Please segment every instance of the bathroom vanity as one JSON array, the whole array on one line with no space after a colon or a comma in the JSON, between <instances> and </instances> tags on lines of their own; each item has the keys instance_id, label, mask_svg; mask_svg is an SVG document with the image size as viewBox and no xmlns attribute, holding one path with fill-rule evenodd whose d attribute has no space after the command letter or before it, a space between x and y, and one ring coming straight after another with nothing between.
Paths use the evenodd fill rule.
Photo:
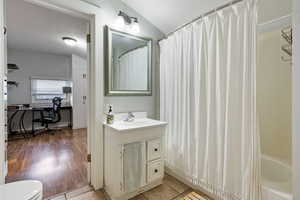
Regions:
<instances>
[{"instance_id":1,"label":"bathroom vanity","mask_svg":"<svg viewBox=\"0 0 300 200\"><path fill-rule=\"evenodd\" d=\"M126 115L116 116L116 120L112 125L104 124L104 142L105 162L104 166L105 189L112 200L126 200L135 196L138 194L153 188L162 183L162 179L164 175L163 150L162 145L162 138L167 123L146 118L146 113L134 113L135 119L131 121L123 121Z\"/></svg>"}]
</instances>

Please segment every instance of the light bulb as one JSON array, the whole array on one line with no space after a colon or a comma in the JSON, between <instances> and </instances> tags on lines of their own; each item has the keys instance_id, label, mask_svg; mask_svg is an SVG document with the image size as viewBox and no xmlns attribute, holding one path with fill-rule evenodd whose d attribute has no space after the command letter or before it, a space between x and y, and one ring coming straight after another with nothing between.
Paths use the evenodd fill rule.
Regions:
<instances>
[{"instance_id":1,"label":"light bulb","mask_svg":"<svg viewBox=\"0 0 300 200\"><path fill-rule=\"evenodd\" d=\"M125 22L123 17L122 16L118 16L116 20L116 24L115 22L117 28L118 28L122 29L125 25Z\"/></svg>"},{"instance_id":2,"label":"light bulb","mask_svg":"<svg viewBox=\"0 0 300 200\"><path fill-rule=\"evenodd\" d=\"M140 28L138 22L137 21L133 21L131 25L131 31L134 33L139 33L140 32Z\"/></svg>"}]
</instances>

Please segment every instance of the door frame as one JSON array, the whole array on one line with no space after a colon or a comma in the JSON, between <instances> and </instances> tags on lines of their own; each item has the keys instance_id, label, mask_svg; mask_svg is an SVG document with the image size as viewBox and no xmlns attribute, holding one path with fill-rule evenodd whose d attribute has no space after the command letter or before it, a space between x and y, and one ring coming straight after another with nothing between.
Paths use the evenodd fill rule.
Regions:
<instances>
[{"instance_id":1,"label":"door frame","mask_svg":"<svg viewBox=\"0 0 300 200\"><path fill-rule=\"evenodd\" d=\"M73 82L72 89L73 110L72 114L73 114L72 120L73 118L72 128L75 129L79 129L86 128L87 126L87 119L86 121L87 114L87 110L88 106L85 98L84 100L84 95L86 99L88 97L87 91L88 87L87 85L88 83L88 59L86 60L83 59L79 56L72 54L72 78ZM87 54L88 56L89 54L89 45L88 43ZM79 67L76 61L81 62L82 62ZM88 33L90 32L89 30ZM74 66L75 63L75 68Z\"/></svg>"},{"instance_id":2,"label":"door frame","mask_svg":"<svg viewBox=\"0 0 300 200\"><path fill-rule=\"evenodd\" d=\"M0 119L0 184L4 183L5 179L6 163L6 155L5 150L6 140L5 136L6 132L6 126L5 111L4 107L5 107L4 87L5 75L5 56L4 51L6 47L5 46L5 35L3 30L4 28L4 0L0 0L0 32L1 30L0 39L0 68Z\"/></svg>"},{"instance_id":3,"label":"door frame","mask_svg":"<svg viewBox=\"0 0 300 200\"><path fill-rule=\"evenodd\" d=\"M88 168L88 177L92 186L97 190L103 187L103 128L102 124L103 120L103 104L104 100L103 73L103 29L102 31L103 24L101 14L101 8L99 7L80 0L73 0L71 4L69 0L24 0L31 3L32 3L62 12L73 15L84 17L90 21L90 36L91 34L90 50L88 66L88 104L87 121L88 119L87 128L87 135L88 151L91 155L90 171ZM4 143L5 144L4 132L5 130L5 120L4 109L0 109L0 167L0 183L5 184L5 178L2 172L4 171L5 151ZM1 63L0 72L0 107L4 108L3 84L4 74L4 51L5 50L3 33L1 34L0 41L0 59ZM3 2L6 0L0 0L0 24L1 30L4 25L3 14L4 9Z\"/></svg>"}]
</instances>

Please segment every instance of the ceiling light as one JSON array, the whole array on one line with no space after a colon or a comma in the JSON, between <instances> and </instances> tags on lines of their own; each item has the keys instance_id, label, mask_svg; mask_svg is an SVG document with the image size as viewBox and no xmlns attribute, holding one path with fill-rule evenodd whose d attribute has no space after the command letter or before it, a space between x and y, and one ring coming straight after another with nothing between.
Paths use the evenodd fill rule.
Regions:
<instances>
[{"instance_id":1,"label":"ceiling light","mask_svg":"<svg viewBox=\"0 0 300 200\"><path fill-rule=\"evenodd\" d=\"M62 38L65 44L69 46L75 46L77 42L77 40L73 38L69 37L64 37Z\"/></svg>"},{"instance_id":2,"label":"ceiling light","mask_svg":"<svg viewBox=\"0 0 300 200\"><path fill-rule=\"evenodd\" d=\"M132 23L131 26L131 31L134 33L139 33L140 31L139 23L138 22L137 18L134 18Z\"/></svg>"}]
</instances>

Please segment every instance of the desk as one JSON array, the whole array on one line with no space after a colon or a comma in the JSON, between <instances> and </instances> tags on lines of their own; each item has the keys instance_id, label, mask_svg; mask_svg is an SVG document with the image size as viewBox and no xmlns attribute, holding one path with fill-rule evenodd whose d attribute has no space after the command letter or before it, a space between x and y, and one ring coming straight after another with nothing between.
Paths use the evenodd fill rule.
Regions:
<instances>
[{"instance_id":1,"label":"desk","mask_svg":"<svg viewBox=\"0 0 300 200\"><path fill-rule=\"evenodd\" d=\"M28 133L29 134L34 136L36 131L34 125L35 114L36 112L40 112L40 113L46 110L46 109L50 109L53 108L49 106L29 107L23 107L9 106L7 110L9 112L13 112L13 113L8 120L8 132L13 135L21 134L25 137ZM30 131L27 131L24 125L24 117L26 113L27 112L31 112L31 120L32 126ZM18 131L12 131L12 123L14 119L18 113L21 113L21 115L18 123L17 124L19 128L20 132L19 134ZM72 106L63 106L59 109L64 110L68 110L69 112L69 122L68 127L72 128Z\"/></svg>"}]
</instances>

